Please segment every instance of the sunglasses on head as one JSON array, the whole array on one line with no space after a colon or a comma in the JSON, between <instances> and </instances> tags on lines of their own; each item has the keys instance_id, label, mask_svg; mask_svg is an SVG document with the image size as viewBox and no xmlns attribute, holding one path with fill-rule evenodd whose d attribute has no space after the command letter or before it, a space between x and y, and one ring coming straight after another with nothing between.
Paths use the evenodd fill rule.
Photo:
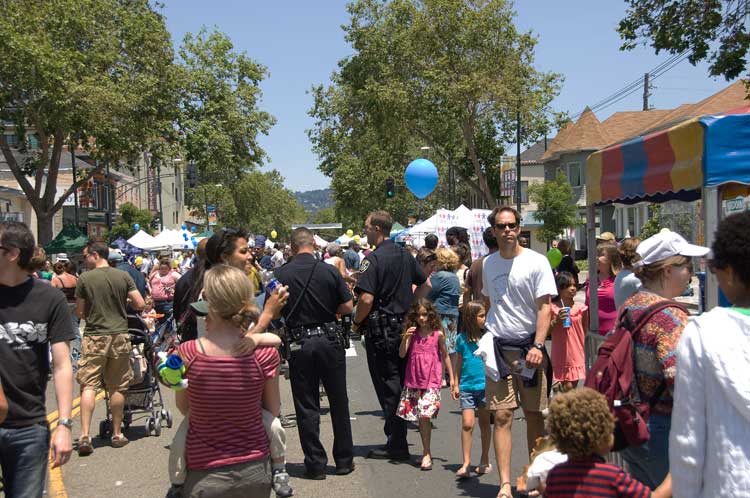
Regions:
<instances>
[{"instance_id":1,"label":"sunglasses on head","mask_svg":"<svg viewBox=\"0 0 750 498\"><path fill-rule=\"evenodd\" d=\"M498 229L503 230L507 228L512 230L516 228L518 225L517 223L497 223L493 226Z\"/></svg>"}]
</instances>

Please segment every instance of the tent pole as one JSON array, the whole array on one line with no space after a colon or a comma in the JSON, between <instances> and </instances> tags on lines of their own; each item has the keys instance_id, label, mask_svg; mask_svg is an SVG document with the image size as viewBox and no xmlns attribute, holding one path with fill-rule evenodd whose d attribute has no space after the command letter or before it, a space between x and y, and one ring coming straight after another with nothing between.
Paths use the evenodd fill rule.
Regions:
<instances>
[{"instance_id":1,"label":"tent pole","mask_svg":"<svg viewBox=\"0 0 750 498\"><path fill-rule=\"evenodd\" d=\"M703 187L703 202L704 236L705 246L711 247L715 238L715 231L721 219L721 200L718 186ZM719 292L718 285L715 275L706 270L706 277L704 290L705 308L701 311L705 312L710 310L714 307L718 306L718 296Z\"/></svg>"},{"instance_id":2,"label":"tent pole","mask_svg":"<svg viewBox=\"0 0 750 498\"><path fill-rule=\"evenodd\" d=\"M598 289L597 261L596 238L596 208L593 204L586 207L587 213L587 257L589 269L589 288L593 290L590 294L589 309L590 333L597 335L599 334L599 327L598 312L599 306L597 289Z\"/></svg>"}]
</instances>

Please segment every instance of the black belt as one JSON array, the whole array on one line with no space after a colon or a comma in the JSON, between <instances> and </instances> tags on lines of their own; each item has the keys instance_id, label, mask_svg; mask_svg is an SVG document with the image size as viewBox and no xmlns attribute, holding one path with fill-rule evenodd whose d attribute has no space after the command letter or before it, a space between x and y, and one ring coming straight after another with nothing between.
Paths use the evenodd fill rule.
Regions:
<instances>
[{"instance_id":1,"label":"black belt","mask_svg":"<svg viewBox=\"0 0 750 498\"><path fill-rule=\"evenodd\" d=\"M290 339L295 342L314 337L328 336L334 339L337 335L337 329L336 322L327 322L325 323L303 326L293 328L289 329Z\"/></svg>"}]
</instances>

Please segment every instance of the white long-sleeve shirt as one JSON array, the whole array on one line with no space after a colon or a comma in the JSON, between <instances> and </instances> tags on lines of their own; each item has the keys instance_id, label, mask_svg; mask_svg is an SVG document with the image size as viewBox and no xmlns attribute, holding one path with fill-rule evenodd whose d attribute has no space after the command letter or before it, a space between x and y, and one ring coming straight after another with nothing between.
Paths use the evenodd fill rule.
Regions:
<instances>
[{"instance_id":1,"label":"white long-sleeve shirt","mask_svg":"<svg viewBox=\"0 0 750 498\"><path fill-rule=\"evenodd\" d=\"M728 308L716 308L690 321L683 332L678 351L677 366L669 448L670 461L673 483L673 496L680 498L750 497L750 317Z\"/></svg>"}]
</instances>

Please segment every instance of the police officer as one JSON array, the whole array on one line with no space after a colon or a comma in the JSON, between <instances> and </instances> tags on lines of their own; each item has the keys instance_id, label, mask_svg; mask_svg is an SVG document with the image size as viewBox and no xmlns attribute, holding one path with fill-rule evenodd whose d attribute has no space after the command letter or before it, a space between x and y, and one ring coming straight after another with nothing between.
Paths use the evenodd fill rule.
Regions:
<instances>
[{"instance_id":1,"label":"police officer","mask_svg":"<svg viewBox=\"0 0 750 498\"><path fill-rule=\"evenodd\" d=\"M289 354L290 377L300 439L305 458L306 478L320 480L326 477L327 454L319 439L320 411L319 385L321 381L328 397L334 436L333 456L335 461L337 475L345 475L354 471L352 435L347 392L345 354L343 330L335 315L350 315L353 309L352 296L338 270L334 267L315 259L314 235L308 228L297 228L292 233L291 240L292 260L275 271L275 276L283 284L288 286L289 299L283 310Z\"/></svg>"},{"instance_id":2,"label":"police officer","mask_svg":"<svg viewBox=\"0 0 750 498\"><path fill-rule=\"evenodd\" d=\"M414 300L415 294L420 296L426 293L426 277L412 256L404 249L392 242L388 237L393 223L390 214L384 211L374 211L368 215L364 225L368 243L376 249L365 258L360 266L358 282L355 291L360 295L353 323L353 332L365 332L368 367L373 384L385 418L384 431L388 440L383 448L374 449L369 452L368 458L409 460L406 422L396 414L404 379L405 361L399 358L398 351L401 338L403 318ZM417 293L413 292L413 285L418 286Z\"/></svg>"}]
</instances>

